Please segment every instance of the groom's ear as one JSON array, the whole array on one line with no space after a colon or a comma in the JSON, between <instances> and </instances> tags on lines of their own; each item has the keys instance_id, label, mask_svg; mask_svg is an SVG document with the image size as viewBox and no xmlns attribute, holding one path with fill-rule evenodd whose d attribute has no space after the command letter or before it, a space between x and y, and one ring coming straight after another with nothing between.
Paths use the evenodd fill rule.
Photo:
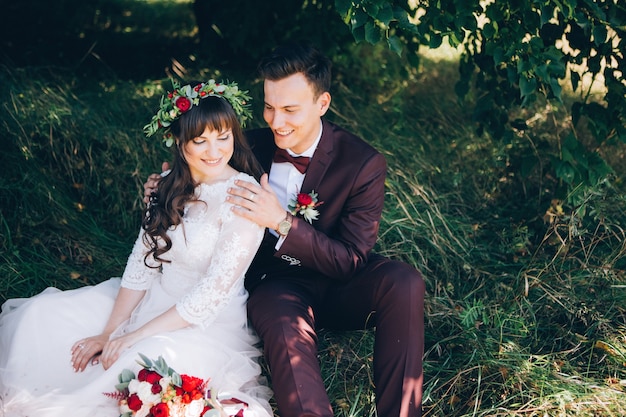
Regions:
<instances>
[{"instance_id":1,"label":"groom's ear","mask_svg":"<svg viewBox=\"0 0 626 417\"><path fill-rule=\"evenodd\" d=\"M316 103L319 108L319 113L320 117L324 115L326 113L330 106L331 100L331 96L329 92L325 92L319 95Z\"/></svg>"}]
</instances>

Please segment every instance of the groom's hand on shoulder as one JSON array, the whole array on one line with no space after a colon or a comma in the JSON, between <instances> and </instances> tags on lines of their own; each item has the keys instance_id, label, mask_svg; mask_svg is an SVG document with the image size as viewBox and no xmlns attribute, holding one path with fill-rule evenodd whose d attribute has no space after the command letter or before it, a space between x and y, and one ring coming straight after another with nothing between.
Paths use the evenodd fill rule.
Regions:
<instances>
[{"instance_id":1,"label":"groom's hand on shoulder","mask_svg":"<svg viewBox=\"0 0 626 417\"><path fill-rule=\"evenodd\" d=\"M163 176L165 172L169 171L169 162L162 162L162 174L153 173L149 176L147 180L144 184L144 195L143 202L147 205L150 201L151 194L157 191L158 183Z\"/></svg>"},{"instance_id":2,"label":"groom's hand on shoulder","mask_svg":"<svg viewBox=\"0 0 626 417\"><path fill-rule=\"evenodd\" d=\"M275 230L280 222L283 221L286 215L286 211L280 204L276 195L270 186L267 174L263 174L260 180L260 185L255 184L247 181L237 180L235 183L236 187L229 187L227 201L233 204L232 210L238 215L248 219L261 226Z\"/></svg>"}]
</instances>

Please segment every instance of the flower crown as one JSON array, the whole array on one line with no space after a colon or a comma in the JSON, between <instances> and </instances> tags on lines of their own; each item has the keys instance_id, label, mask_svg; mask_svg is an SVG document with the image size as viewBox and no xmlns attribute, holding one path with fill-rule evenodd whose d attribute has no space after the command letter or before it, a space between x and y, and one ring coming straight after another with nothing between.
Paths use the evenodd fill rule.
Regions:
<instances>
[{"instance_id":1,"label":"flower crown","mask_svg":"<svg viewBox=\"0 0 626 417\"><path fill-rule=\"evenodd\" d=\"M173 91L161 97L160 108L149 123L143 129L147 137L154 135L160 129L164 129L163 140L166 146L170 147L174 142L174 138L170 131L169 125L189 110L195 105L199 105L201 99L212 96L225 98L231 105L238 116L243 127L246 121L252 118L252 114L247 101L251 99L247 91L240 90L235 82L223 84L217 83L213 78L206 82L198 84L193 87L189 84L182 86L176 81L172 79Z\"/></svg>"}]
</instances>

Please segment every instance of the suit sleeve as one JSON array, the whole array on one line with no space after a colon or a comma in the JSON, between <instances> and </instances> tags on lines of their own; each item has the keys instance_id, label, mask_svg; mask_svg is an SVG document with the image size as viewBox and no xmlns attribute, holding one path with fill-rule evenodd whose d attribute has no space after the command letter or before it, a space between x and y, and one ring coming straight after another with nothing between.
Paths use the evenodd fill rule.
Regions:
<instances>
[{"instance_id":1,"label":"suit sleeve","mask_svg":"<svg viewBox=\"0 0 626 417\"><path fill-rule=\"evenodd\" d=\"M386 168L385 158L379 153L373 153L358 166L347 166L344 177L347 182L341 183L341 190L347 190L345 195L338 189L334 195L338 199L345 199L342 207L338 210L338 216L332 224L326 226L326 230L320 230L300 217L294 217L291 230L275 256L280 257L284 254L300 259L302 266L315 270L329 277L341 280L347 280L364 265L376 242L379 225L384 203ZM325 201L324 205L337 202ZM324 215L323 205L319 211Z\"/></svg>"}]
</instances>

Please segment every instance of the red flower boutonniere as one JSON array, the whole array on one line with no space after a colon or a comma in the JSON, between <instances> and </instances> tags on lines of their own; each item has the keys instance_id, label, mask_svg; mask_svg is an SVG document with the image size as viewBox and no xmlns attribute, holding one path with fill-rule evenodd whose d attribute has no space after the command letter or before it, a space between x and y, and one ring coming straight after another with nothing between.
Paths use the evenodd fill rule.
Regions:
<instances>
[{"instance_id":1,"label":"red flower boutonniere","mask_svg":"<svg viewBox=\"0 0 626 417\"><path fill-rule=\"evenodd\" d=\"M318 194L314 190L309 193L299 193L289 201L288 208L293 216L300 214L306 221L312 224L312 220L318 220L319 212L316 208L324 202L318 202Z\"/></svg>"}]
</instances>

